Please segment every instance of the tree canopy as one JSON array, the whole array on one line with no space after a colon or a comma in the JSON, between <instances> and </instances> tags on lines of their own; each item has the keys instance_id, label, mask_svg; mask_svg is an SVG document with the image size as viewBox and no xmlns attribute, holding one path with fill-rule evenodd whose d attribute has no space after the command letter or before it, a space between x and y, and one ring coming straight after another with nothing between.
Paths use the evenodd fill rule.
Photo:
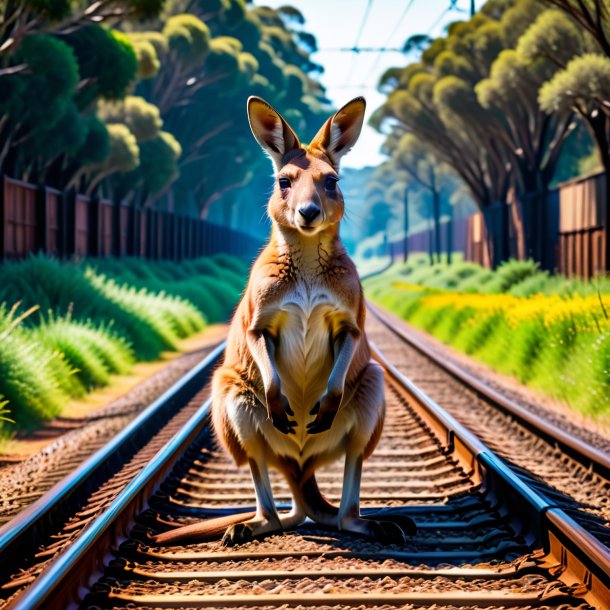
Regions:
<instances>
[{"instance_id":1,"label":"tree canopy","mask_svg":"<svg viewBox=\"0 0 610 610\"><path fill-rule=\"evenodd\" d=\"M238 221L246 223L260 215L259 198L268 190L266 161L250 134L244 109L248 95L259 95L276 105L304 138L313 136L331 109L317 78L322 69L309 58L317 46L315 37L303 29L304 19L299 11L287 5L278 9L251 6L240 0L104 0L94 3L37 0L23 3L6 3L0 31L0 172L61 188L72 186L84 192L121 199L136 205L168 207L200 215L227 219L238 204L249 207Z\"/></svg>"},{"instance_id":2,"label":"tree canopy","mask_svg":"<svg viewBox=\"0 0 610 610\"><path fill-rule=\"evenodd\" d=\"M526 252L548 267L543 250L535 251L535 244L541 242L540 232L545 230L543 213L547 206L546 193L555 176L565 142L577 124L573 119L579 104L601 104L607 97L607 70L602 61L608 58L589 55L596 42L594 37L585 33L563 12L535 0L490 0L470 20L451 23L446 35L425 43L420 59L404 67L387 70L378 86L387 96L386 103L373 115L373 124L386 135L386 149L395 161L400 158L400 142L417 142L429 150L434 163L448 165L468 188L474 200L487 219L487 211L500 208L501 231L498 242L490 245L496 264L508 256L508 213L506 209L510 189L514 189L520 201L540 209L539 220L526 237ZM557 5L571 0L552 0ZM579 62L569 69L572 61Z\"/></svg>"}]
</instances>

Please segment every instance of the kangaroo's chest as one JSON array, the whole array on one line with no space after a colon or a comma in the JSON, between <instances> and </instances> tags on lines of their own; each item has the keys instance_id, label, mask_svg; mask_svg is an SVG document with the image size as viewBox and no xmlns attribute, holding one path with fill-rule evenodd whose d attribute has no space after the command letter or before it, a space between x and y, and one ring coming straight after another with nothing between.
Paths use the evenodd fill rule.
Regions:
<instances>
[{"instance_id":1,"label":"kangaroo's chest","mask_svg":"<svg viewBox=\"0 0 610 610\"><path fill-rule=\"evenodd\" d=\"M281 302L278 310L276 326L276 363L282 386L282 390L290 401L293 410L308 412L325 390L333 362L331 335L333 325L338 317L343 317L345 313L337 298L326 287L298 284Z\"/></svg>"}]
</instances>

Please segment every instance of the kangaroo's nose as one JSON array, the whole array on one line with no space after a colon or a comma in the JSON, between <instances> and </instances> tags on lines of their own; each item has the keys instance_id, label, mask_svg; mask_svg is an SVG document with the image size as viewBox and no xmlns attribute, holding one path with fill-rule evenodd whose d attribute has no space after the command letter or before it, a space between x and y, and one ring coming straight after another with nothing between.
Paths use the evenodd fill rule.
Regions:
<instances>
[{"instance_id":1,"label":"kangaroo's nose","mask_svg":"<svg viewBox=\"0 0 610 610\"><path fill-rule=\"evenodd\" d=\"M314 203L309 203L297 209L299 213L307 223L311 223L320 213L320 207Z\"/></svg>"}]
</instances>

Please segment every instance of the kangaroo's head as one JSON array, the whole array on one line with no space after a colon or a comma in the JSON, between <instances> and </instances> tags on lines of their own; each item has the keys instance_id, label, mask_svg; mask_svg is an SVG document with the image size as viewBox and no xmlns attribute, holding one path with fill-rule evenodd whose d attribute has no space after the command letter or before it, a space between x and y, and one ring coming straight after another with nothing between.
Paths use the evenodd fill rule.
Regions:
<instances>
[{"instance_id":1,"label":"kangaroo's head","mask_svg":"<svg viewBox=\"0 0 610 610\"><path fill-rule=\"evenodd\" d=\"M248 115L252 131L256 139L272 160L275 170L275 187L269 202L268 211L271 218L280 226L297 230L303 235L314 235L338 223L343 216L344 208L343 197L337 183L339 179L338 171L340 158L351 149L359 137L365 113L365 100L361 97L355 98L329 118L308 146L301 144L297 136L282 116L262 99L251 96L248 100Z\"/></svg>"}]
</instances>

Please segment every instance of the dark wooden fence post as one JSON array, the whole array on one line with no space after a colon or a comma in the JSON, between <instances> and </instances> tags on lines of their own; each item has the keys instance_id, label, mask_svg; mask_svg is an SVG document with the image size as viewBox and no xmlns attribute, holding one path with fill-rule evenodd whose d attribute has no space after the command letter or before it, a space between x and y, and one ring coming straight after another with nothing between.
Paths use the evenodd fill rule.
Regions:
<instances>
[{"instance_id":1,"label":"dark wooden fence post","mask_svg":"<svg viewBox=\"0 0 610 610\"><path fill-rule=\"evenodd\" d=\"M88 233L87 237L88 251L88 255L92 257L96 257L100 255L100 204L98 196L93 196L88 203L89 208L88 215Z\"/></svg>"},{"instance_id":2,"label":"dark wooden fence post","mask_svg":"<svg viewBox=\"0 0 610 610\"><path fill-rule=\"evenodd\" d=\"M112 256L119 257L121 253L121 202L114 200L112 207L112 228L111 232L112 236Z\"/></svg>"},{"instance_id":3,"label":"dark wooden fence post","mask_svg":"<svg viewBox=\"0 0 610 610\"><path fill-rule=\"evenodd\" d=\"M63 193L62 202L60 207L61 213L60 217L61 251L61 256L68 258L74 255L75 249L76 217L76 194L73 188Z\"/></svg>"},{"instance_id":4,"label":"dark wooden fence post","mask_svg":"<svg viewBox=\"0 0 610 610\"><path fill-rule=\"evenodd\" d=\"M38 185L36 191L36 207L35 218L36 218L35 237L36 251L47 253L47 214L46 189L44 185Z\"/></svg>"},{"instance_id":5,"label":"dark wooden fence post","mask_svg":"<svg viewBox=\"0 0 610 610\"><path fill-rule=\"evenodd\" d=\"M5 211L4 190L5 176L0 173L0 220L2 224L0 228L0 261L3 261L5 258L5 232L6 222Z\"/></svg>"},{"instance_id":6,"label":"dark wooden fence post","mask_svg":"<svg viewBox=\"0 0 610 610\"><path fill-rule=\"evenodd\" d=\"M129 257L134 256L135 250L135 224L134 220L135 216L135 208L131 205L127 208L126 217L126 233L125 250L124 254Z\"/></svg>"}]
</instances>

